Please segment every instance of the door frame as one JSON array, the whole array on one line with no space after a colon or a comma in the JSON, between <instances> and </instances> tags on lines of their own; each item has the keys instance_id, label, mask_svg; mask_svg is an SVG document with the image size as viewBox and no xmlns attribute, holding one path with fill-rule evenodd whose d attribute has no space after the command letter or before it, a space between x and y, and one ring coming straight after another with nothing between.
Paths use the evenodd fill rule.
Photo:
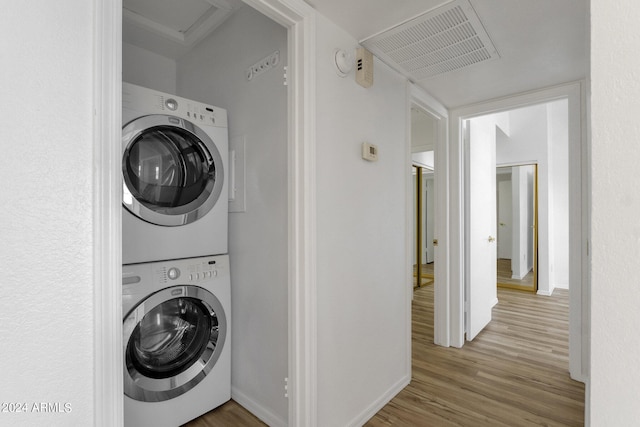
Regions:
<instances>
[{"instance_id":1,"label":"door frame","mask_svg":"<svg viewBox=\"0 0 640 427\"><path fill-rule=\"evenodd\" d=\"M434 201L435 205L434 218L437 228L434 232L434 239L438 241L437 249L434 247L434 343L446 347L450 346L450 324L449 317L450 309L449 280L449 177L447 173L449 158L449 112L441 103L416 85L409 83L407 96L408 146L408 165L412 165L411 158L411 106L415 105L428 113L438 120L437 139L434 149L434 173L435 187ZM412 295L413 290L412 253L413 232L411 228L413 207L412 208L413 194L411 172L408 172L406 184L407 198L408 203L407 208L407 262L409 274L408 285ZM407 312L411 314L411 300L409 299ZM408 318L409 328L412 319Z\"/></svg>"},{"instance_id":2,"label":"door frame","mask_svg":"<svg viewBox=\"0 0 640 427\"><path fill-rule=\"evenodd\" d=\"M314 9L302 0L242 0L247 4L287 28L289 64L287 68L288 96L288 297L289 372L288 376L289 426L315 426L317 417L316 368L316 221L315 212L316 190L315 183L316 89L316 14ZM122 333L121 244L121 152L119 142L121 138L122 0L93 0L94 16L94 64L93 85L94 107L94 245L94 371L94 425L99 426L119 426L123 425Z\"/></svg>"},{"instance_id":3,"label":"door frame","mask_svg":"<svg viewBox=\"0 0 640 427\"><path fill-rule=\"evenodd\" d=\"M584 81L575 82L488 101L452 110L450 117L450 159L449 168L451 213L450 236L450 246L451 273L449 290L451 301L449 316L451 324L450 333L451 346L460 347L464 344L464 200L464 158L462 126L463 121L475 117L563 99L568 99L569 137L569 150L572 154L569 158L569 215L572 220L569 226L570 237L569 248L570 254L569 277L570 310L569 321L569 368L572 379L585 382L589 372L590 318L589 302L590 296L590 285L588 267L589 210L588 205L589 186L587 174L589 161L586 134L586 85Z\"/></svg>"}]
</instances>

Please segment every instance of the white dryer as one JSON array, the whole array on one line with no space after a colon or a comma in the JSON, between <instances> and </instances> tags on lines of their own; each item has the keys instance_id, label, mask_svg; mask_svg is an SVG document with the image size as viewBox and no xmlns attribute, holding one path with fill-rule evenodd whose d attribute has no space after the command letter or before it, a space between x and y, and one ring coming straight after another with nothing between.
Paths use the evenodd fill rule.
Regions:
<instances>
[{"instance_id":1,"label":"white dryer","mask_svg":"<svg viewBox=\"0 0 640 427\"><path fill-rule=\"evenodd\" d=\"M227 183L228 137L227 110L123 82L123 109L122 154L123 200L122 228L123 234L123 264L148 262L228 253L228 196Z\"/></svg>"},{"instance_id":2,"label":"white dryer","mask_svg":"<svg viewBox=\"0 0 640 427\"><path fill-rule=\"evenodd\" d=\"M231 367L230 354L230 329L231 325L229 259L227 255L128 265L123 266L123 317L124 387L124 425L132 427L176 427L205 413L229 400Z\"/></svg>"}]
</instances>

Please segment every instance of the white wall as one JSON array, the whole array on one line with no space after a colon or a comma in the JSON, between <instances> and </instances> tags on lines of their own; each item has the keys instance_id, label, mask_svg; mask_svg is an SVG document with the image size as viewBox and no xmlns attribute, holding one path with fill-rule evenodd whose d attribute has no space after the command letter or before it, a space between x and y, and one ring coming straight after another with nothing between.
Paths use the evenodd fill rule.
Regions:
<instances>
[{"instance_id":1,"label":"white wall","mask_svg":"<svg viewBox=\"0 0 640 427\"><path fill-rule=\"evenodd\" d=\"M123 81L145 87L172 94L176 94L176 62L173 60L133 45L127 43L123 43L122 52L122 77Z\"/></svg>"},{"instance_id":2,"label":"white wall","mask_svg":"<svg viewBox=\"0 0 640 427\"><path fill-rule=\"evenodd\" d=\"M553 257L554 271L565 271L568 278L568 230L560 230L564 223L562 218L567 218L568 206L568 168L566 155L568 144L568 133L566 129L567 101L558 101L553 103L541 104L509 111L510 121L510 133L508 137L503 135L497 139L497 164L538 163L538 237L539 247L538 270L538 293L550 295L556 284L566 287L568 283L552 281L551 264L551 250L558 248ZM554 209L550 209L552 188L556 188L556 184L559 188L554 194ZM554 231L561 234L551 234L551 225L556 223ZM549 169L553 167L556 172L552 175ZM566 249L562 249L561 244L566 245ZM554 179L561 181L557 185ZM560 215L557 220L555 214Z\"/></svg>"},{"instance_id":3,"label":"white wall","mask_svg":"<svg viewBox=\"0 0 640 427\"><path fill-rule=\"evenodd\" d=\"M412 107L411 122L411 144L413 153L428 151L433 150L437 140L438 122L433 116L417 107Z\"/></svg>"},{"instance_id":4,"label":"white wall","mask_svg":"<svg viewBox=\"0 0 640 427\"><path fill-rule=\"evenodd\" d=\"M547 107L549 167L549 179L551 184L549 188L549 263L551 288L568 288L569 284L569 179L568 168L569 161L568 138L568 103L566 99L549 103Z\"/></svg>"},{"instance_id":5,"label":"white wall","mask_svg":"<svg viewBox=\"0 0 640 427\"><path fill-rule=\"evenodd\" d=\"M413 152L411 156L413 163L433 170L435 165L435 153L432 149L431 151Z\"/></svg>"},{"instance_id":6,"label":"white wall","mask_svg":"<svg viewBox=\"0 0 640 427\"><path fill-rule=\"evenodd\" d=\"M407 206L408 150L405 146L408 136L406 81L375 59L374 85L366 90L355 83L353 72L348 78L339 78L331 61L334 48L355 49L357 41L323 17L319 15L317 38L317 217L318 419L317 426L361 425L409 381L410 360L406 344L409 337L409 294L406 231ZM361 159L361 144L364 140L373 143L379 147L379 160L373 163Z\"/></svg>"},{"instance_id":7,"label":"white wall","mask_svg":"<svg viewBox=\"0 0 640 427\"><path fill-rule=\"evenodd\" d=\"M640 57L629 52L637 52L640 45L640 4L635 0L619 0L614 6L608 0L591 0L591 260L591 373L588 398L591 426L613 426L636 425L640 417L638 398L640 394L640 366L638 359L640 344L632 329L640 323L640 288L637 277L640 249L640 227L637 222L640 209L640 193L637 186L640 124L639 119L640 80L636 77L640 65Z\"/></svg>"},{"instance_id":8,"label":"white wall","mask_svg":"<svg viewBox=\"0 0 640 427\"><path fill-rule=\"evenodd\" d=\"M232 397L271 425L285 425L288 417L288 402L284 395L284 379L288 374L287 223L287 91L283 83L284 66L287 62L287 34L285 29L248 6L244 6L233 15L215 33L177 62L177 91L180 96L203 100L228 110L230 140L246 139L246 212L229 214L229 247L232 281ZM247 81L244 72L246 68L276 50L280 50L281 60L277 67Z\"/></svg>"},{"instance_id":9,"label":"white wall","mask_svg":"<svg viewBox=\"0 0 640 427\"><path fill-rule=\"evenodd\" d=\"M94 38L92 1L72 0L61 2L35 0L28 2L11 2L4 4L0 19L0 49L5 60L0 71L2 125L0 135L3 154L0 160L0 177L3 207L0 211L0 330L2 378L0 382L0 402L28 402L28 413L0 413L0 424L15 426L45 425L49 426L92 425L94 414L94 346L93 210L93 76ZM41 402L70 406L69 413L34 413L31 405Z\"/></svg>"}]
</instances>

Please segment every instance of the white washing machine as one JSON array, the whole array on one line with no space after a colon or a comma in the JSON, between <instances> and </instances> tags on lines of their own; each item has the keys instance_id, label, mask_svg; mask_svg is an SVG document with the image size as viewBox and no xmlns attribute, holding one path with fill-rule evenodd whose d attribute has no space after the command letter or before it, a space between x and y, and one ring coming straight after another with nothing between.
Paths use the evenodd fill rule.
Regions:
<instances>
[{"instance_id":1,"label":"white washing machine","mask_svg":"<svg viewBox=\"0 0 640 427\"><path fill-rule=\"evenodd\" d=\"M205 413L229 400L231 367L230 352L230 307L231 293L228 255L222 255L160 262L125 265L123 269L123 317L124 387L124 425L134 427L176 427Z\"/></svg>"},{"instance_id":2,"label":"white washing machine","mask_svg":"<svg viewBox=\"0 0 640 427\"><path fill-rule=\"evenodd\" d=\"M122 264L148 262L228 253L228 194L227 185L228 135L227 110L123 82L122 153L123 196L122 229L123 233Z\"/></svg>"}]
</instances>

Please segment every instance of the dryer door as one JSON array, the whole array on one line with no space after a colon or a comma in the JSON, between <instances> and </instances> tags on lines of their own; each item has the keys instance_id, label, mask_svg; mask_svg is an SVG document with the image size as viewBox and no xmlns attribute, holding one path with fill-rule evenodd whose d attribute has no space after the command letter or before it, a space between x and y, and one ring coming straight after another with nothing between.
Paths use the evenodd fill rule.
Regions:
<instances>
[{"instance_id":1,"label":"dryer door","mask_svg":"<svg viewBox=\"0 0 640 427\"><path fill-rule=\"evenodd\" d=\"M193 388L207 376L219 358L225 343L227 324L225 314L220 302L211 292L196 286L174 286L155 293L139 303L125 318L123 327L124 359L124 393L136 401L157 402L167 400L178 396Z\"/></svg>"},{"instance_id":2,"label":"dryer door","mask_svg":"<svg viewBox=\"0 0 640 427\"><path fill-rule=\"evenodd\" d=\"M204 131L189 121L171 115L147 115L134 120L123 127L122 143L123 151L123 204L131 213L148 222L164 226L180 226L196 221L212 209L221 194L224 180L224 174L221 156L214 143Z\"/></svg>"}]
</instances>

